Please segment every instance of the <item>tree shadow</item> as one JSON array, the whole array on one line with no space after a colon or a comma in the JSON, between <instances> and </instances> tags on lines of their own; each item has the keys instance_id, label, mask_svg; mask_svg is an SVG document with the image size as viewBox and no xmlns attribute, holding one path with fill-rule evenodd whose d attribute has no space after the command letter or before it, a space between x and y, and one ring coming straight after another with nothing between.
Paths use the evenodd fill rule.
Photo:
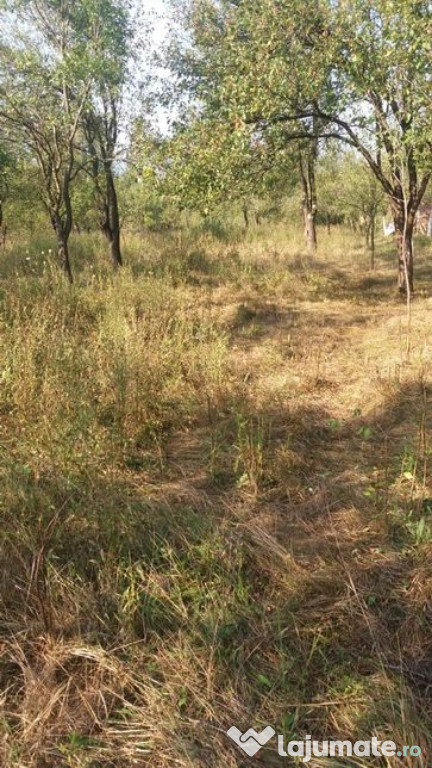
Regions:
<instances>
[{"instance_id":1,"label":"tree shadow","mask_svg":"<svg viewBox=\"0 0 432 768\"><path fill-rule=\"evenodd\" d=\"M4 524L2 605L4 641L24 633L37 656L36 639L43 635L96 644L107 650L142 643L141 664L151 664L151 679L167 689L167 707L185 733L203 745L197 765L205 764L204 755L219 748L219 741L207 733L209 719L225 730L231 723L233 698L239 727L266 721L282 731L289 712L291 733L313 733L316 738L329 738L329 714L335 736L386 732L401 726L395 709L402 690L406 717L428 717L432 711L432 569L430 562L432 539L427 501L431 496L429 472L430 383L423 381L396 385L372 416L357 414L342 421L329 405L294 403L282 409L269 397L259 409L241 390L238 400L228 400L204 423L167 446L161 470L89 473L84 468L66 483L52 473L23 480L17 502L9 508ZM218 443L230 472L221 484L214 465ZM275 765L274 748L261 752L260 765ZM12 672L6 659L0 671L6 688ZM196 679L203 686L196 695Z\"/></svg>"},{"instance_id":2,"label":"tree shadow","mask_svg":"<svg viewBox=\"0 0 432 768\"><path fill-rule=\"evenodd\" d=\"M298 484L284 499L280 479L277 487L279 492L257 501L248 519L257 541L257 526L263 525L262 545L271 558L270 536L275 557L285 551L300 570L298 591L294 589L287 602L285 594L274 608L274 619L281 628L286 654L301 653L298 646L298 630L310 641L305 643L303 661L307 669L303 692L305 701L330 700L341 682L349 689L349 682L364 688L379 673L384 680L401 680L420 711L431 711L432 612L430 608L431 571L428 561L432 539L429 499L430 477L427 461L429 448L419 447L419 426L425 419L424 385L409 384L399 388L372 418L355 417L341 424L324 409L293 409L284 427L291 440L291 450L296 458L295 468ZM325 649L325 658L313 644L313 637L320 637ZM426 465L427 473L413 488L413 476L422 474ZM303 724L308 733L310 726L306 715ZM427 429L432 425L428 414Z\"/></svg>"}]
</instances>

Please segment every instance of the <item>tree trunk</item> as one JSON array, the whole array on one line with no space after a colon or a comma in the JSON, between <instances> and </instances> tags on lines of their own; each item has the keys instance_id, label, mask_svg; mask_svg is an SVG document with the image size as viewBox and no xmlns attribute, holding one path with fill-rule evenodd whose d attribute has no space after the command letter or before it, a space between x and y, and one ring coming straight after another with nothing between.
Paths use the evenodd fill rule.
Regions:
<instances>
[{"instance_id":1,"label":"tree trunk","mask_svg":"<svg viewBox=\"0 0 432 768\"><path fill-rule=\"evenodd\" d=\"M112 261L113 269L116 270L123 265L120 242L120 231L121 230L117 229L112 233L112 237L110 241L110 252Z\"/></svg>"},{"instance_id":2,"label":"tree trunk","mask_svg":"<svg viewBox=\"0 0 432 768\"><path fill-rule=\"evenodd\" d=\"M303 208L305 223L305 234L308 250L313 254L316 250L317 246L316 223L316 210L307 203Z\"/></svg>"},{"instance_id":3,"label":"tree trunk","mask_svg":"<svg viewBox=\"0 0 432 768\"><path fill-rule=\"evenodd\" d=\"M376 219L376 215L374 212L371 216L370 223L369 238L370 236L370 267L372 271L375 269L375 241Z\"/></svg>"},{"instance_id":4,"label":"tree trunk","mask_svg":"<svg viewBox=\"0 0 432 768\"><path fill-rule=\"evenodd\" d=\"M107 211L105 217L101 225L101 230L108 242L113 269L116 271L123 265L120 242L120 228L113 228L111 224L111 216Z\"/></svg>"},{"instance_id":5,"label":"tree trunk","mask_svg":"<svg viewBox=\"0 0 432 768\"><path fill-rule=\"evenodd\" d=\"M415 212L409 211L406 216L405 210L398 210L394 217L396 241L398 250L398 285L400 293L407 294L408 287L411 294L414 292L414 275L413 252L413 239Z\"/></svg>"},{"instance_id":6,"label":"tree trunk","mask_svg":"<svg viewBox=\"0 0 432 768\"><path fill-rule=\"evenodd\" d=\"M68 246L69 237L72 225L70 201L68 198L67 214L65 223L62 219L58 211L54 210L51 214L51 222L57 238L57 253L59 265L64 272L69 282L73 284L73 276L70 262Z\"/></svg>"},{"instance_id":7,"label":"tree trunk","mask_svg":"<svg viewBox=\"0 0 432 768\"><path fill-rule=\"evenodd\" d=\"M4 224L3 215L3 210L2 203L0 200L0 226L1 240L0 245L4 247L6 245L7 227L5 222Z\"/></svg>"},{"instance_id":8,"label":"tree trunk","mask_svg":"<svg viewBox=\"0 0 432 768\"><path fill-rule=\"evenodd\" d=\"M376 250L375 245L376 223L376 210L370 210L369 213L365 214L365 228L366 248L370 253L370 269L373 271L375 268L375 252Z\"/></svg>"},{"instance_id":9,"label":"tree trunk","mask_svg":"<svg viewBox=\"0 0 432 768\"><path fill-rule=\"evenodd\" d=\"M68 247L68 240L63 235L59 234L57 236L57 252L60 266L65 273L68 280L72 285L73 282L73 276L70 261Z\"/></svg>"},{"instance_id":10,"label":"tree trunk","mask_svg":"<svg viewBox=\"0 0 432 768\"><path fill-rule=\"evenodd\" d=\"M107 208L106 225L104 230L108 239L113 268L116 270L123 265L123 261L121 253L120 236L120 221L117 196L111 165L106 162L105 171L106 178Z\"/></svg>"},{"instance_id":11,"label":"tree trunk","mask_svg":"<svg viewBox=\"0 0 432 768\"><path fill-rule=\"evenodd\" d=\"M304 159L301 154L299 160L300 175L303 195L302 200L302 207L305 226L305 234L307 246L310 253L315 253L317 246L316 221L317 211L317 202L315 172L315 167L316 149L310 149Z\"/></svg>"},{"instance_id":12,"label":"tree trunk","mask_svg":"<svg viewBox=\"0 0 432 768\"><path fill-rule=\"evenodd\" d=\"M246 204L244 204L242 208L243 215L245 227L245 231L247 231L249 228L249 219L248 208Z\"/></svg>"},{"instance_id":13,"label":"tree trunk","mask_svg":"<svg viewBox=\"0 0 432 768\"><path fill-rule=\"evenodd\" d=\"M117 125L116 108L113 100L109 99L103 103L104 111L102 123L98 120L97 115L91 111L86 115L85 132L88 150L92 160L90 167L90 174L94 183L97 197L100 217L99 224L101 230L108 242L112 264L115 271L123 265L121 250L120 233L121 228L117 194L114 177L113 166L117 133Z\"/></svg>"}]
</instances>

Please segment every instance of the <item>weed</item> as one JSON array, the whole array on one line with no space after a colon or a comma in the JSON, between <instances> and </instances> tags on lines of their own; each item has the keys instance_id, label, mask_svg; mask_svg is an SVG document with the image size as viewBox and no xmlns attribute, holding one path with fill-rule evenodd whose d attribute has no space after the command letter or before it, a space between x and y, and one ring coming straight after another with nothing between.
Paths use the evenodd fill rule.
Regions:
<instances>
[{"instance_id":1,"label":"weed","mask_svg":"<svg viewBox=\"0 0 432 768\"><path fill-rule=\"evenodd\" d=\"M300 233L275 223L241 235L241 220L226 228L223 221L191 222L189 228L141 237L128 233L124 250L128 266L112 279L99 237L82 235L70 244L78 279L71 289L53 267L50 236L10 244L0 255L0 562L2 574L0 585L0 762L9 768L96 768L240 766L245 759L224 733L233 724L243 729L271 724L287 737L370 739L372 735L422 747L418 768L430 764L429 699L432 503L429 438L430 311L420 292L413 313L411 366L400 358L400 308L389 294L390 266L386 243L378 243L377 269L372 282L362 287L363 262L352 233L335 228L331 237L321 230L321 247L314 260L305 255ZM263 767L277 764L274 743L259 755ZM429 275L426 250L418 254L421 275Z\"/></svg>"}]
</instances>

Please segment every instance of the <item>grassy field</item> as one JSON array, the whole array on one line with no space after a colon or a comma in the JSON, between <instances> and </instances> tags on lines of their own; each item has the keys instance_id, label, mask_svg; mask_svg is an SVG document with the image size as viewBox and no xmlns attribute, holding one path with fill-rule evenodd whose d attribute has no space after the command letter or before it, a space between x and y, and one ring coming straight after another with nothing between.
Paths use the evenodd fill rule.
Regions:
<instances>
[{"instance_id":1,"label":"grassy field","mask_svg":"<svg viewBox=\"0 0 432 768\"><path fill-rule=\"evenodd\" d=\"M75 237L72 257L79 270L75 286L68 287L53 265L49 237L7 246L0 255L0 488L1 492L0 763L7 768L233 768L295 764L278 756L273 741L253 759L245 757L224 733L233 724L244 730L269 724L289 738L370 739L372 735L422 747L422 756L379 760L317 759L308 765L426 768L431 765L432 665L432 419L432 278L430 241L417 242L417 288L408 340L405 306L397 295L393 243L380 243L376 271L371 274L361 242L347 232L320 233L320 250L313 260L302 251L301 239L275 226L230 243L199 232L126 239L127 267L113 279L97 237Z\"/></svg>"}]
</instances>

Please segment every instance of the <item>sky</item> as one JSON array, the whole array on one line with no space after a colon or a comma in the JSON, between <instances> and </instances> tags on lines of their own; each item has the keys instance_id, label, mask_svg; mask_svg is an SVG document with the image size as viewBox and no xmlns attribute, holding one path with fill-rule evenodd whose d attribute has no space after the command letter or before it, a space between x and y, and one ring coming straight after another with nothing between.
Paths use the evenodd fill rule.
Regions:
<instances>
[{"instance_id":1,"label":"sky","mask_svg":"<svg viewBox=\"0 0 432 768\"><path fill-rule=\"evenodd\" d=\"M146 19L149 19L151 25L150 44L150 48L144 45L140 56L144 71L148 66L148 62L149 54L158 53L167 38L168 32L168 10L164 0L133 0L133 6L137 15L143 14ZM156 109L155 117L159 130L165 134L169 131L169 111L161 107ZM155 76L167 76L166 70L155 70Z\"/></svg>"},{"instance_id":2,"label":"sky","mask_svg":"<svg viewBox=\"0 0 432 768\"><path fill-rule=\"evenodd\" d=\"M163 0L145 0L144 8L155 15L154 26L153 41L156 46L165 40L167 29L167 9ZM141 5L142 1L138 0L136 1Z\"/></svg>"}]
</instances>

